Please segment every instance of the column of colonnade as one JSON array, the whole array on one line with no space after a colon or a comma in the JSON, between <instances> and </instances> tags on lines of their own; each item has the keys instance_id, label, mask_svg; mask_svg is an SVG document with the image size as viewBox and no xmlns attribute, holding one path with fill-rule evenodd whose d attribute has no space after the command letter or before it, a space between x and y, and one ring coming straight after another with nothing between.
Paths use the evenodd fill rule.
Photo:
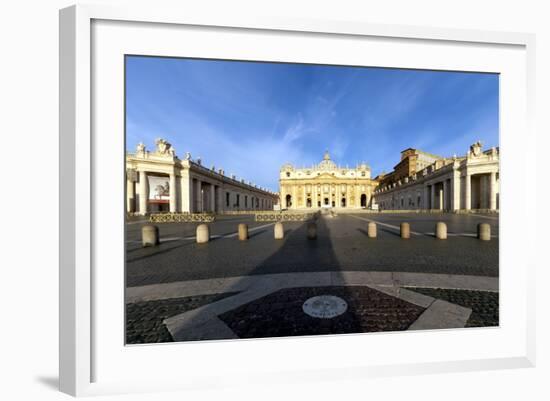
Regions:
<instances>
[{"instance_id":1,"label":"column of colonnade","mask_svg":"<svg viewBox=\"0 0 550 401\"><path fill-rule=\"evenodd\" d=\"M467 172L466 173L464 179L465 179L464 188L465 188L464 193L464 209L467 210L471 210L471 174Z\"/></svg>"},{"instance_id":2,"label":"column of colonnade","mask_svg":"<svg viewBox=\"0 0 550 401\"><path fill-rule=\"evenodd\" d=\"M215 186L214 184L210 184L210 212L216 212L216 199Z\"/></svg>"},{"instance_id":3,"label":"column of colonnade","mask_svg":"<svg viewBox=\"0 0 550 401\"><path fill-rule=\"evenodd\" d=\"M430 190L428 185L426 184L424 184L424 201L423 208L426 209L430 209L431 206L429 202L430 196Z\"/></svg>"},{"instance_id":4,"label":"column of colonnade","mask_svg":"<svg viewBox=\"0 0 550 401\"><path fill-rule=\"evenodd\" d=\"M443 193L442 210L448 210L449 208L448 204L449 192L449 187L447 178L446 177L443 181Z\"/></svg>"},{"instance_id":5,"label":"column of colonnade","mask_svg":"<svg viewBox=\"0 0 550 401\"><path fill-rule=\"evenodd\" d=\"M131 213L135 212L135 184L133 180L128 176L127 177L127 185L126 189L127 203L127 208L126 210Z\"/></svg>"},{"instance_id":6,"label":"column of colonnade","mask_svg":"<svg viewBox=\"0 0 550 401\"><path fill-rule=\"evenodd\" d=\"M185 211L194 212L194 199L195 189L193 186L193 179L189 174L188 170L182 170L180 180L180 211L185 212Z\"/></svg>"},{"instance_id":7,"label":"column of colonnade","mask_svg":"<svg viewBox=\"0 0 550 401\"><path fill-rule=\"evenodd\" d=\"M144 215L148 212L148 182L147 173L143 170L139 172L139 214Z\"/></svg>"},{"instance_id":8,"label":"column of colonnade","mask_svg":"<svg viewBox=\"0 0 550 401\"><path fill-rule=\"evenodd\" d=\"M491 172L490 174L489 189L490 192L489 207L492 211L497 209L497 205L496 184L496 172Z\"/></svg>"},{"instance_id":9,"label":"column of colonnade","mask_svg":"<svg viewBox=\"0 0 550 401\"><path fill-rule=\"evenodd\" d=\"M169 176L169 209L171 213L173 213L177 212L177 194L176 177L175 172L172 172Z\"/></svg>"},{"instance_id":10,"label":"column of colonnade","mask_svg":"<svg viewBox=\"0 0 550 401\"><path fill-rule=\"evenodd\" d=\"M456 169L453 173L451 180L451 204L450 206L451 210L455 211L460 209L460 174Z\"/></svg>"}]
</instances>

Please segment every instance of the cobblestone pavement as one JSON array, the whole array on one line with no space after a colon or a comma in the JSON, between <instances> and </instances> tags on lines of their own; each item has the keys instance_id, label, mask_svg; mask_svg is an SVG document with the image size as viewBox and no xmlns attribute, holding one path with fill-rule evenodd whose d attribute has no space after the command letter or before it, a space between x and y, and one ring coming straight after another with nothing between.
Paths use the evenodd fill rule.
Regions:
<instances>
[{"instance_id":1,"label":"cobblestone pavement","mask_svg":"<svg viewBox=\"0 0 550 401\"><path fill-rule=\"evenodd\" d=\"M406 330L420 315L425 309L421 307L387 295L368 287L346 286L337 287L315 287L289 288L280 290L230 311L220 315L220 319L226 323L240 338L253 338L308 335L355 333ZM305 301L312 297L327 294L345 299L349 308L341 315L327 319L312 317L304 313L302 307Z\"/></svg>"},{"instance_id":2,"label":"cobblestone pavement","mask_svg":"<svg viewBox=\"0 0 550 401\"><path fill-rule=\"evenodd\" d=\"M162 321L166 318L197 308L201 306L224 298L233 295L233 293L226 293L222 294L197 296L154 301L126 304L126 344L135 344L173 342L172 338Z\"/></svg>"},{"instance_id":3,"label":"cobblestone pavement","mask_svg":"<svg viewBox=\"0 0 550 401\"><path fill-rule=\"evenodd\" d=\"M472 286L446 288L484 288L476 285L475 277L498 277L499 252L497 215L415 214L340 214L335 217L320 216L317 220L317 240L307 240L305 223L295 222L284 223L285 239L276 241L273 237L273 224L253 221L253 216L221 216L210 227L213 238L208 244L196 244L194 237L197 223L179 223L159 224L161 243L158 247L142 248L140 242L140 229L147 221L136 219L128 222L126 229L126 287L154 288L156 283L175 285L172 291L178 292L178 282L187 283L193 280L211 280L243 278L226 288L224 294L190 296L184 292L167 299L127 304L127 344L173 341L162 320L211 304L246 288L246 277L272 274L338 272L395 272L436 274L446 276L467 275ZM269 295L226 310L218 316L238 337L247 338L405 330L421 315L425 307L363 285L348 286L347 282L321 287L316 283L305 283L298 288L279 288ZM471 309L466 327L498 326L498 292L424 288L432 285L413 283L409 290ZM348 309L343 315L328 319L313 318L303 313L302 306L307 298L327 293L338 296L348 301ZM479 241L475 236L477 223L491 224L493 237L491 241ZM448 240L436 240L433 235L436 221L447 222L449 236ZM249 224L250 239L240 242L236 237L237 225L242 222ZM411 225L411 238L405 241L399 237L399 225L403 221ZM367 238L367 221L376 221L378 229L378 238Z\"/></svg>"},{"instance_id":4,"label":"cobblestone pavement","mask_svg":"<svg viewBox=\"0 0 550 401\"><path fill-rule=\"evenodd\" d=\"M443 300L472 309L472 313L465 327L486 327L499 325L499 292L444 289L418 288L412 288L411 290L439 299Z\"/></svg>"},{"instance_id":5,"label":"cobblestone pavement","mask_svg":"<svg viewBox=\"0 0 550 401\"><path fill-rule=\"evenodd\" d=\"M144 222L130 221L126 227L126 272L127 286L138 286L159 283L226 277L293 272L313 272L343 270L413 272L474 275L498 277L498 237L488 241L480 241L475 238L477 224L482 222L491 224L493 235L498 235L498 215L417 214L377 214L340 214L333 218L321 217L317 220L318 236L316 240L307 240L305 223L284 223L285 238L279 241L273 240L273 226L263 222L255 223L252 216L223 216L211 225L212 235L222 236L204 244L197 244L193 238L197 225L193 223L159 224L162 245L156 247L140 248L140 230ZM235 233L239 222L248 223L251 232L249 241L240 241L235 237L222 237ZM436 221L444 221L448 224L449 239L439 241L432 236ZM402 240L399 236L399 224L402 220L409 222L414 233L409 240ZM368 218L378 222L378 239L369 239L367 235Z\"/></svg>"}]
</instances>

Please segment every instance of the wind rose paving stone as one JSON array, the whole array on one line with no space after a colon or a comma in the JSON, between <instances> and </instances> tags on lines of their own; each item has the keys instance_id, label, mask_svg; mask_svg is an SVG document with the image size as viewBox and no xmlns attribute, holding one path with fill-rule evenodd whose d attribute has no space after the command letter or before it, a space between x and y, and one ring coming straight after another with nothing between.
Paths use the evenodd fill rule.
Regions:
<instances>
[{"instance_id":1,"label":"wind rose paving stone","mask_svg":"<svg viewBox=\"0 0 550 401\"><path fill-rule=\"evenodd\" d=\"M361 286L335 286L331 287L307 287L283 289L227 312L219 316L240 338L274 337L304 335L357 333L406 330L422 313L425 309L421 307L382 293L369 287ZM328 296L334 299L342 299L347 305L347 309L342 313L330 318L313 317L304 312L304 304L309 303L313 297Z\"/></svg>"}]
</instances>

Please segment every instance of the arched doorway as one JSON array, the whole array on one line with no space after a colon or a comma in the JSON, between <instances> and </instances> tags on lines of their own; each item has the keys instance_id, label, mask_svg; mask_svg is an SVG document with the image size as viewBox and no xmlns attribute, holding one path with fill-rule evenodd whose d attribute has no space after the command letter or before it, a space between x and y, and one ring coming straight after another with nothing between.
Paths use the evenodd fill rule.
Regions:
<instances>
[{"instance_id":1,"label":"arched doorway","mask_svg":"<svg viewBox=\"0 0 550 401\"><path fill-rule=\"evenodd\" d=\"M310 208L311 208L312 204L311 200L312 199L308 198L306 204L307 207Z\"/></svg>"},{"instance_id":2,"label":"arched doorway","mask_svg":"<svg viewBox=\"0 0 550 401\"><path fill-rule=\"evenodd\" d=\"M329 204L329 199L328 198L324 198L324 205L328 206Z\"/></svg>"},{"instance_id":3,"label":"arched doorway","mask_svg":"<svg viewBox=\"0 0 550 401\"><path fill-rule=\"evenodd\" d=\"M361 207L366 208L367 204L367 198L365 194L362 194L361 197L360 201L361 203Z\"/></svg>"},{"instance_id":4,"label":"arched doorway","mask_svg":"<svg viewBox=\"0 0 550 401\"><path fill-rule=\"evenodd\" d=\"M346 200L347 199L343 198L341 200L341 207L346 207Z\"/></svg>"},{"instance_id":5,"label":"arched doorway","mask_svg":"<svg viewBox=\"0 0 550 401\"><path fill-rule=\"evenodd\" d=\"M289 208L292 206L292 197L289 193L289 195L286 195L286 207Z\"/></svg>"}]
</instances>

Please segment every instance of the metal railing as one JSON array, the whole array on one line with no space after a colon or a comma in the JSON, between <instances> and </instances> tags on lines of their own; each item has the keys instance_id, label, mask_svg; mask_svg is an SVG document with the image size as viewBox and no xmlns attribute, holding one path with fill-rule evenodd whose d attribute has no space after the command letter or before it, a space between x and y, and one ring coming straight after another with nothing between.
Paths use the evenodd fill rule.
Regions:
<instances>
[{"instance_id":1,"label":"metal railing","mask_svg":"<svg viewBox=\"0 0 550 401\"><path fill-rule=\"evenodd\" d=\"M212 213L185 213L157 213L151 214L149 219L151 223L163 223L186 222L201 222L205 223L214 222L216 216Z\"/></svg>"}]
</instances>

